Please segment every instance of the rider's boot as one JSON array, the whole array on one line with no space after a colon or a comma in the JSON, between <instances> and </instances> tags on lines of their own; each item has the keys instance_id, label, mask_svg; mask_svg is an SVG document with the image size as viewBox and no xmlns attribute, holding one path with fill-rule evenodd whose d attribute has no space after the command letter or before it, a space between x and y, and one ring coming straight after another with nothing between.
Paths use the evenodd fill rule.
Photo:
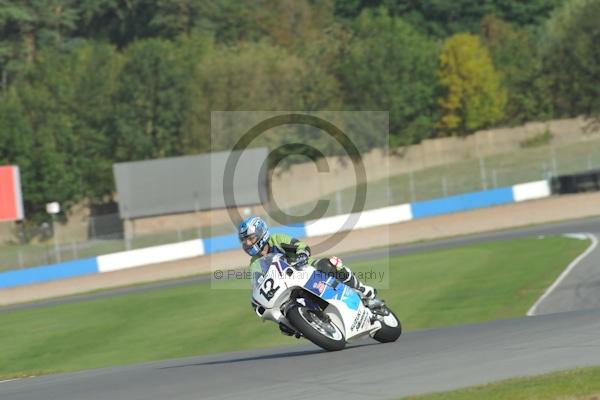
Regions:
<instances>
[{"instance_id":1,"label":"rider's boot","mask_svg":"<svg viewBox=\"0 0 600 400\"><path fill-rule=\"evenodd\" d=\"M362 298L364 303L368 308L373 309L380 307L384 304L382 301L376 298L377 294L377 290L373 287L366 285L361 282L355 277L354 277L357 281L358 287L354 289L357 290Z\"/></svg>"},{"instance_id":2,"label":"rider's boot","mask_svg":"<svg viewBox=\"0 0 600 400\"><path fill-rule=\"evenodd\" d=\"M359 287L355 288L360 294L363 299L372 300L376 298L377 294L377 290L373 287L366 285L359 281L358 282L358 286Z\"/></svg>"}]
</instances>

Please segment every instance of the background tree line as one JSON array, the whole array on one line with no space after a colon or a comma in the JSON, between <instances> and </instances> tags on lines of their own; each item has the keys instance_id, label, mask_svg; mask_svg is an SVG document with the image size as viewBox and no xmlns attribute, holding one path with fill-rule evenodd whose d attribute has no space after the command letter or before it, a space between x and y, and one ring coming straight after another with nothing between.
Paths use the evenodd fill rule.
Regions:
<instances>
[{"instance_id":1,"label":"background tree line","mask_svg":"<svg viewBox=\"0 0 600 400\"><path fill-rule=\"evenodd\" d=\"M392 145L414 144L425 138L469 134L479 129L545 119L599 113L600 103L600 0L454 0L261 0L252 2L195 0L1 0L0 5L0 164L18 164L21 170L27 216L35 222L45 218L45 203L59 200L66 209L85 198L96 205L111 201L114 191L112 163L198 153L210 151L210 110L389 110Z\"/></svg>"}]
</instances>

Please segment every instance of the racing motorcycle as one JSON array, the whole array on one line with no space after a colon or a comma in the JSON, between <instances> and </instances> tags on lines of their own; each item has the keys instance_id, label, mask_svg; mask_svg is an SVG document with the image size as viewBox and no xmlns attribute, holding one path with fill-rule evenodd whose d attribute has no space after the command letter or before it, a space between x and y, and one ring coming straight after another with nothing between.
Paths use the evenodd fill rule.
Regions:
<instances>
[{"instance_id":1,"label":"racing motorcycle","mask_svg":"<svg viewBox=\"0 0 600 400\"><path fill-rule=\"evenodd\" d=\"M265 320L269 320L283 325L298 338L303 337L324 349L330 351L342 350L350 342L368 335L380 342L395 342L401 334L401 323L391 310L380 300L363 300L356 291L338 280L309 266L298 267L288 261L286 257L280 254L269 254L258 260L261 270L252 273L252 304L258 316Z\"/></svg>"}]
</instances>

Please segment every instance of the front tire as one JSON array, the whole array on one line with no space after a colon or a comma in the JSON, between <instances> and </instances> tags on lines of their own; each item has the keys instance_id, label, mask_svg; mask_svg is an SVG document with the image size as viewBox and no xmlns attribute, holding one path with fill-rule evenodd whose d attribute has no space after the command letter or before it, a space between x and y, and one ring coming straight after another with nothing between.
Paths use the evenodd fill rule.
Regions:
<instances>
[{"instance_id":1,"label":"front tire","mask_svg":"<svg viewBox=\"0 0 600 400\"><path fill-rule=\"evenodd\" d=\"M400 336L402 332L401 323L399 319L395 315L389 308L385 307L385 310L389 312L388 316L383 317L381 316L378 318L382 326L373 336L374 339L382 343L387 343L396 341Z\"/></svg>"},{"instance_id":2,"label":"front tire","mask_svg":"<svg viewBox=\"0 0 600 400\"><path fill-rule=\"evenodd\" d=\"M337 351L341 350L345 347L346 343L343 333L340 328L335 325L331 320L325 321L323 317L323 313L301 306L291 308L288 312L286 316L289 322L309 340L318 346L328 351Z\"/></svg>"}]
</instances>

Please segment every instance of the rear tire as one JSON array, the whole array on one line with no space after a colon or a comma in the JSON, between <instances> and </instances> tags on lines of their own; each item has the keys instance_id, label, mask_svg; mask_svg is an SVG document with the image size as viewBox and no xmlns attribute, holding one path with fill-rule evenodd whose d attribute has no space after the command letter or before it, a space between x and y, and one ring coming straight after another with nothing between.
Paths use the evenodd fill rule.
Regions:
<instances>
[{"instance_id":1,"label":"rear tire","mask_svg":"<svg viewBox=\"0 0 600 400\"><path fill-rule=\"evenodd\" d=\"M290 308L286 316L291 324L309 340L318 346L328 351L338 351L344 349L346 342L343 333L340 328L330 321L326 322L313 310L301 306ZM317 328L321 323L321 328L332 333L328 336Z\"/></svg>"},{"instance_id":2,"label":"rear tire","mask_svg":"<svg viewBox=\"0 0 600 400\"><path fill-rule=\"evenodd\" d=\"M385 307L385 308L389 313L389 315L379 320L383 327L374 334L373 338L378 341L382 343L387 343L396 341L400 337L402 332L401 323L399 319L395 315L389 308ZM394 325L392 318L395 319L396 326L392 326ZM389 322L385 323L386 318Z\"/></svg>"}]
</instances>

